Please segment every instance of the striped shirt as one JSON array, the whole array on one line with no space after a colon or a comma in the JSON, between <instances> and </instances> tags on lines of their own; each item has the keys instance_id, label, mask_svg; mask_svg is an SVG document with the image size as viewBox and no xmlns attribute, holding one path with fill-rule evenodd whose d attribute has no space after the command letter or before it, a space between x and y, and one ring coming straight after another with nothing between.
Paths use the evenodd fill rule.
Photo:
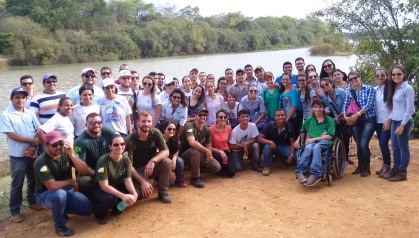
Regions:
<instances>
[{"instance_id":1,"label":"striped shirt","mask_svg":"<svg viewBox=\"0 0 419 238\"><path fill-rule=\"evenodd\" d=\"M58 105L59 100L64 97L66 96L65 92L57 91L51 94L47 93L45 93L39 94L33 98L31 102L30 103L30 107L29 109L35 113L38 117L41 124L43 124L50 119L50 118L54 116L57 111Z\"/></svg>"}]
</instances>

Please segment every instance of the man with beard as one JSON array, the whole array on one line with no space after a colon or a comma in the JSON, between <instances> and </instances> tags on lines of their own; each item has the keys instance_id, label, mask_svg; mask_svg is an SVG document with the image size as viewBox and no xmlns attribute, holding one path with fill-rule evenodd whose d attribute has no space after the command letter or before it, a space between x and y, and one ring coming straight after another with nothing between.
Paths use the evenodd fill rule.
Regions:
<instances>
[{"instance_id":1,"label":"man with beard","mask_svg":"<svg viewBox=\"0 0 419 238\"><path fill-rule=\"evenodd\" d=\"M134 185L138 191L141 191L142 198L148 198L152 194L153 188L150 182L150 178L154 178L158 185L158 199L165 203L171 203L172 199L168 193L170 182L170 178L172 170L172 162L169 158L169 151L162 134L157 128L151 128L153 121L152 115L148 112L142 111L137 120L138 129L126 137L126 150L128 153L128 157L131 159L133 168L132 171L132 176Z\"/></svg>"},{"instance_id":2,"label":"man with beard","mask_svg":"<svg viewBox=\"0 0 419 238\"><path fill-rule=\"evenodd\" d=\"M94 88L94 95L93 102L96 102L99 98L104 97L104 93L102 89L94 84L98 81L97 75L95 70L91 68L85 68L82 70L82 74L81 76L82 80L82 84L72 88L67 94L66 96L70 98L73 102L74 105L78 104L81 102L79 92L80 87L83 85L88 85Z\"/></svg>"},{"instance_id":3,"label":"man with beard","mask_svg":"<svg viewBox=\"0 0 419 238\"><path fill-rule=\"evenodd\" d=\"M81 191L86 188L86 186L91 179L91 178L95 173L96 163L99 158L105 154L109 153L109 146L111 142L111 137L118 133L112 128L102 127L102 122L100 114L96 113L89 113L86 118L86 130L75 140L74 145L74 150L77 155L81 160L85 161L88 166L89 173L84 175L77 175L77 180L79 184L79 188Z\"/></svg>"}]
</instances>

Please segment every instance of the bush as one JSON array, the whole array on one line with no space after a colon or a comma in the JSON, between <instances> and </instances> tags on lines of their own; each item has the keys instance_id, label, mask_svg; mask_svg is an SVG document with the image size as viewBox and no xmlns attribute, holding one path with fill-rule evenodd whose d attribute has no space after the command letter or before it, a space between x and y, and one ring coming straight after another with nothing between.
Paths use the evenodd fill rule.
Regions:
<instances>
[{"instance_id":1,"label":"bush","mask_svg":"<svg viewBox=\"0 0 419 238\"><path fill-rule=\"evenodd\" d=\"M322 44L315 45L311 47L310 46L309 52L310 50L310 55L332 55L335 53L335 49L334 45L327 43L320 43Z\"/></svg>"}]
</instances>

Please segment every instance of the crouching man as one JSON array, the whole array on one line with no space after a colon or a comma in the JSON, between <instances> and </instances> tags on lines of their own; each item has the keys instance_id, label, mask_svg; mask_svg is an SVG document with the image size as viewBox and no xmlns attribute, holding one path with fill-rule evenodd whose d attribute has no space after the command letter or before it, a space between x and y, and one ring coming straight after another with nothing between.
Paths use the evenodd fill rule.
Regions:
<instances>
[{"instance_id":1,"label":"crouching man","mask_svg":"<svg viewBox=\"0 0 419 238\"><path fill-rule=\"evenodd\" d=\"M322 151L325 151L332 143L333 138L335 134L335 126L333 118L325 115L324 111L325 107L325 103L319 99L315 99L312 104L313 116L309 116L304 123L301 130L302 133L307 133L307 138L305 142L305 147L303 151L297 167L295 171L296 177L300 183L304 183L307 186L312 186L321 180L322 170ZM311 159L310 170L310 177L307 179L303 174L306 170L310 162ZM300 148L300 144L301 134L293 145L298 149Z\"/></svg>"},{"instance_id":2,"label":"crouching man","mask_svg":"<svg viewBox=\"0 0 419 238\"><path fill-rule=\"evenodd\" d=\"M78 184L72 177L72 167L75 167L76 171L82 174L88 174L88 165L75 155L71 143L65 141L59 132L52 131L45 134L44 143L46 151L37 158L34 163L34 167L36 182L36 202L44 208L50 208L52 213L54 223L55 231L59 236L70 236L74 235L74 231L66 227L66 214L90 215L92 211L91 204L87 197L78 192Z\"/></svg>"}]
</instances>

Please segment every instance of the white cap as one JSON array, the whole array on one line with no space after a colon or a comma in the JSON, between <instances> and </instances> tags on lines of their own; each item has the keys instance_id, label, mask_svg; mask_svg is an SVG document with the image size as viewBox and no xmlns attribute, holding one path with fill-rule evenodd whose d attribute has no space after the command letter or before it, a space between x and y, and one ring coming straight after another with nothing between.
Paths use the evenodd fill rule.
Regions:
<instances>
[{"instance_id":1,"label":"white cap","mask_svg":"<svg viewBox=\"0 0 419 238\"><path fill-rule=\"evenodd\" d=\"M164 86L173 82L174 82L173 77L166 77L164 80L163 86L164 84Z\"/></svg>"},{"instance_id":2,"label":"white cap","mask_svg":"<svg viewBox=\"0 0 419 238\"><path fill-rule=\"evenodd\" d=\"M113 79L111 78L107 78L103 80L102 83L103 87L106 87L111 85L115 86L116 85Z\"/></svg>"},{"instance_id":3,"label":"white cap","mask_svg":"<svg viewBox=\"0 0 419 238\"><path fill-rule=\"evenodd\" d=\"M95 74L96 74L96 71L92 68L84 68L82 71L82 75L83 75L88 72L91 71Z\"/></svg>"},{"instance_id":4,"label":"white cap","mask_svg":"<svg viewBox=\"0 0 419 238\"><path fill-rule=\"evenodd\" d=\"M128 70L121 70L119 73L119 77L127 76L131 76L131 72Z\"/></svg>"}]
</instances>

